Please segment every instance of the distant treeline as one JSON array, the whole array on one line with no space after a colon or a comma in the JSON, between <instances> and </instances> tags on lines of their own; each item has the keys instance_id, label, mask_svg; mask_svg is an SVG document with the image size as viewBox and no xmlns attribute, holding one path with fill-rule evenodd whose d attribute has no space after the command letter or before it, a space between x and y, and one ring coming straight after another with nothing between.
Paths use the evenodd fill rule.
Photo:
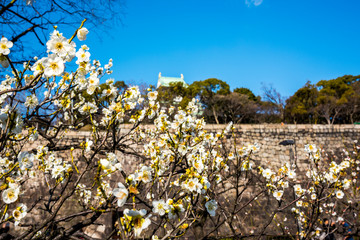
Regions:
<instances>
[{"instance_id":1,"label":"distant treeline","mask_svg":"<svg viewBox=\"0 0 360 240\"><path fill-rule=\"evenodd\" d=\"M158 89L160 102L171 104L176 95L184 97L180 104L185 106L189 100L195 97L199 99L204 108L203 115L207 122L212 123L225 123L231 121L235 123L278 123L282 122L287 123L310 124L352 124L360 120L360 76L345 75L331 80L322 80L315 84L308 82L293 95L286 99L279 94L272 86L263 86L263 96L255 96L253 92L246 88L237 88L231 91L229 85L224 81L218 79L212 78L201 81L197 81L186 87L180 84L175 84L170 87L161 87Z\"/></svg>"},{"instance_id":2,"label":"distant treeline","mask_svg":"<svg viewBox=\"0 0 360 240\"><path fill-rule=\"evenodd\" d=\"M185 86L181 83L175 83L166 88L161 86L157 89L159 100L163 106L168 107L175 104L175 100L182 96L182 100L178 104L185 107L191 99L197 98L203 109L201 114L208 123L216 123L220 124L232 121L235 123L279 123L318 124L353 124L360 120L360 76L345 75L332 80L322 80L315 84L308 82L293 95L286 99L276 89L271 86L263 86L263 92L262 96L256 96L250 89L244 88L235 88L232 92L227 82L214 78L210 78L205 80L193 82L191 85ZM121 92L128 86L122 81L118 81L116 85Z\"/></svg>"}]
</instances>

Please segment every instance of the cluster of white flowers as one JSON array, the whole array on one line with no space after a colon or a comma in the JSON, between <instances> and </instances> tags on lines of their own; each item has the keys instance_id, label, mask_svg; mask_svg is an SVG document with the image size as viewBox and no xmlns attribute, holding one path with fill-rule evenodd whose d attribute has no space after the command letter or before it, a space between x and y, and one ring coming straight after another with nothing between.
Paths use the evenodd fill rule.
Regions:
<instances>
[{"instance_id":1,"label":"cluster of white flowers","mask_svg":"<svg viewBox=\"0 0 360 240\"><path fill-rule=\"evenodd\" d=\"M110 186L109 181L108 183L105 179L101 179L103 180L99 183L98 182L97 192L94 197L93 199L93 203L92 204L96 206L99 206L103 204L107 201L108 198L113 192L112 188Z\"/></svg>"},{"instance_id":2,"label":"cluster of white flowers","mask_svg":"<svg viewBox=\"0 0 360 240\"><path fill-rule=\"evenodd\" d=\"M107 173L113 172L117 170L122 170L122 165L118 160L115 154L113 153L108 153L106 154L107 158L105 159L100 159L100 163L104 171L109 172Z\"/></svg>"},{"instance_id":3,"label":"cluster of white flowers","mask_svg":"<svg viewBox=\"0 0 360 240\"><path fill-rule=\"evenodd\" d=\"M275 172L269 168L264 169L261 167L259 167L260 172L265 179L267 183L266 185L271 193L275 199L279 201L282 199L284 192L289 186L290 185L289 181L295 181L296 179L296 172L289 163L287 163L280 168L279 168L277 172Z\"/></svg>"},{"instance_id":4,"label":"cluster of white flowers","mask_svg":"<svg viewBox=\"0 0 360 240\"><path fill-rule=\"evenodd\" d=\"M0 173L2 200L12 212L12 216L3 214L1 221L12 221L17 225L27 215L28 208L19 202L24 191L23 184L33 176L43 178L50 190L63 185L70 176L88 173L89 179L80 181L74 186L80 205L84 208L99 213L108 207L123 211L123 216L119 217L116 227L125 238L138 238L150 225L152 221L170 235L178 229L181 235L201 212L211 217L227 215L223 196L216 195L220 190L231 194L227 187L238 190L240 181L245 192L250 177L259 177L272 201L278 201L279 207L292 196L290 206L300 229L298 235L306 236L306 227L314 227L309 224L310 207L318 214L324 213L333 216L339 213L340 205L347 201L350 207L350 198L360 170L360 159L353 157L360 148L356 146L354 154L346 150L342 151L345 158L341 161L331 159L329 164L323 164L325 153L314 144L306 144L305 149L309 156L309 166L304 177L300 175L295 165L284 164L279 168L257 167L252 159L253 154L259 151L260 145L256 143L243 146L228 144L235 128L230 122L223 131L211 132L205 130L205 120L198 117L202 105L194 98L185 108L178 106L183 98L177 96L173 105L167 109L161 107L158 99L161 93L149 88L144 94L137 86L131 86L119 93L114 80L110 78L100 86L101 79L112 72L112 59L103 68L98 60L92 60L88 45L83 45L77 50L73 38L67 39L55 29L46 45L49 55L41 59L35 59L35 65L25 64L22 72L13 72L13 77L8 76L0 83L0 91L4 92L0 97L0 126L4 144L0 159ZM75 146L71 146L69 158L56 154L57 144L63 135L56 135L64 128L78 129L84 121L91 125L91 136ZM126 172L124 158L117 155L127 143L143 146L138 154L143 154L143 161L135 166L134 171ZM48 128L31 126L31 117L55 109L50 115L64 117ZM13 44L3 37L0 43L0 63L6 68L11 62L8 55ZM28 90L18 103L27 113L20 112L8 99L17 94L10 91L20 85ZM26 150L20 142L32 142L45 134L49 135L49 144L37 147L37 151ZM133 123L133 128L119 138L123 121ZM81 27L76 33L79 40L84 41L89 30ZM67 72L65 65L76 57L74 72ZM154 127L141 126L144 119L154 121ZM321 229L317 228L314 234L318 237ZM39 95L39 89L44 89L43 95ZM317 221L314 226L319 227Z\"/></svg>"},{"instance_id":5,"label":"cluster of white flowers","mask_svg":"<svg viewBox=\"0 0 360 240\"><path fill-rule=\"evenodd\" d=\"M43 146L39 146L37 150L37 155L33 159L37 159L41 169L46 173L51 175L51 177L57 180L62 181L64 178L66 173L72 172L72 168L71 164L61 158L57 157L56 157L55 153L51 152L48 152L48 148Z\"/></svg>"},{"instance_id":6,"label":"cluster of white flowers","mask_svg":"<svg viewBox=\"0 0 360 240\"><path fill-rule=\"evenodd\" d=\"M108 98L110 101L109 106L102 109L103 116L100 124L106 127L112 123L116 124L124 122L125 113L130 111L134 109L144 100L141 96L139 88L136 86L128 88L122 95L117 96L118 94L116 89L113 85L114 81L111 79L107 81L108 89L103 90L103 96ZM146 112L146 109L140 111L143 112L139 115L132 115L130 121L134 123L137 119L141 121L144 117Z\"/></svg>"},{"instance_id":7,"label":"cluster of white flowers","mask_svg":"<svg viewBox=\"0 0 360 240\"><path fill-rule=\"evenodd\" d=\"M0 174L4 175L4 174L8 172L11 167L14 166L14 161L12 161L7 157L0 157Z\"/></svg>"},{"instance_id":8,"label":"cluster of white flowers","mask_svg":"<svg viewBox=\"0 0 360 240\"><path fill-rule=\"evenodd\" d=\"M22 118L18 111L15 110L17 109L10 109L9 105L5 105L0 111L0 128L5 132L10 135L15 135L19 134L22 130L24 123Z\"/></svg>"},{"instance_id":9,"label":"cluster of white flowers","mask_svg":"<svg viewBox=\"0 0 360 240\"><path fill-rule=\"evenodd\" d=\"M12 85L15 81L17 79L11 77L7 75L5 79L0 83L0 91L5 92L11 89L12 89ZM11 93L9 92L10 93L5 93L1 95L0 96L0 105L2 105L7 97L10 96ZM3 111L4 110L0 111L3 112Z\"/></svg>"},{"instance_id":10,"label":"cluster of white flowers","mask_svg":"<svg viewBox=\"0 0 360 240\"><path fill-rule=\"evenodd\" d=\"M79 198L78 197L79 202L85 206L88 206L91 200L92 193L90 189L85 186L87 185L83 184L78 184L76 187L76 193L78 194Z\"/></svg>"}]
</instances>

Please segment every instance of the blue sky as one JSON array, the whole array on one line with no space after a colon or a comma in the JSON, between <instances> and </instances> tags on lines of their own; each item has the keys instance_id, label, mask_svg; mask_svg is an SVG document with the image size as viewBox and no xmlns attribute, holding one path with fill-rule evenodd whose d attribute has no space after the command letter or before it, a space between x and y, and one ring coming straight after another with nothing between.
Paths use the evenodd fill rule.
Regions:
<instances>
[{"instance_id":1,"label":"blue sky","mask_svg":"<svg viewBox=\"0 0 360 240\"><path fill-rule=\"evenodd\" d=\"M165 76L177 77L183 72L186 83L209 78L218 78L227 82L232 89L239 87L247 87L257 95L262 95L261 83L271 84L284 96L290 96L308 81L315 83L320 80L334 78L347 74L358 75L360 67L360 27L358 15L360 8L360 1L354 0L335 1L330 0L201 0L127 0L123 24L116 24L100 37L91 31L86 42L94 58L100 59L104 65L110 57L114 60L113 77L117 80L123 80L127 83L136 84L144 83L156 85L159 71Z\"/></svg>"}]
</instances>

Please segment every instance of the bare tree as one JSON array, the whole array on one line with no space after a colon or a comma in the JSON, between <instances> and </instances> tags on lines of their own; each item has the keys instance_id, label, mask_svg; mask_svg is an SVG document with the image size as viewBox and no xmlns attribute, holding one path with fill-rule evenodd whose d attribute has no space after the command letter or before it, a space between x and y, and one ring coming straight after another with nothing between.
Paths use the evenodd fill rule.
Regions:
<instances>
[{"instance_id":1,"label":"bare tree","mask_svg":"<svg viewBox=\"0 0 360 240\"><path fill-rule=\"evenodd\" d=\"M46 43L50 30L55 26L73 26L75 30L82 20L87 19L87 27L91 29L96 27L97 30L104 31L110 26L121 23L121 18L124 12L125 0L102 0L98 1L90 0L15 0L0 0L0 30L2 35L5 36L15 44L11 51L16 53L17 59L13 59L13 63L21 63L24 61L30 60L29 56L39 55L39 50L45 49L40 46Z\"/></svg>"},{"instance_id":2,"label":"bare tree","mask_svg":"<svg viewBox=\"0 0 360 240\"><path fill-rule=\"evenodd\" d=\"M286 97L281 96L281 94L271 85L269 85L269 86L262 83L263 96L263 100L270 103L271 105L275 106L279 115L281 120L283 121L284 119L285 105L286 101Z\"/></svg>"},{"instance_id":3,"label":"bare tree","mask_svg":"<svg viewBox=\"0 0 360 240\"><path fill-rule=\"evenodd\" d=\"M257 104L254 101L250 100L248 96L243 94L239 94L235 92L233 92L227 95L215 95L214 99L217 105L221 106L221 111L220 109L219 113L223 118L224 122L232 121L234 123L240 123L247 119L249 120L256 115L258 108Z\"/></svg>"}]
</instances>

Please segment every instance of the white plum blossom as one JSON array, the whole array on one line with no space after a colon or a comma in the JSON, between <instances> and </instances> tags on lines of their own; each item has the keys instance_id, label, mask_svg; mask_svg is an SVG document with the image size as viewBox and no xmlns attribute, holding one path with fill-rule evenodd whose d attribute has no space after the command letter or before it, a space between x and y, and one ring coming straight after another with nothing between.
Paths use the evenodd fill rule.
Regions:
<instances>
[{"instance_id":1,"label":"white plum blossom","mask_svg":"<svg viewBox=\"0 0 360 240\"><path fill-rule=\"evenodd\" d=\"M13 44L10 40L9 42L8 39L4 37L2 37L0 41L0 55L8 55L10 52L10 48L12 48Z\"/></svg>"},{"instance_id":2,"label":"white plum blossom","mask_svg":"<svg viewBox=\"0 0 360 240\"><path fill-rule=\"evenodd\" d=\"M304 193L304 189L302 189L301 185L297 184L295 186L294 184L294 189L296 196L300 196Z\"/></svg>"},{"instance_id":3,"label":"white plum blossom","mask_svg":"<svg viewBox=\"0 0 360 240\"><path fill-rule=\"evenodd\" d=\"M346 160L344 161L342 161L340 165L343 169L351 167L350 166L350 162Z\"/></svg>"},{"instance_id":4,"label":"white plum blossom","mask_svg":"<svg viewBox=\"0 0 360 240\"><path fill-rule=\"evenodd\" d=\"M17 208L13 210L12 215L14 217L15 221L15 226L17 226L22 219L27 215L27 206L24 204L20 204Z\"/></svg>"},{"instance_id":5,"label":"white plum blossom","mask_svg":"<svg viewBox=\"0 0 360 240\"><path fill-rule=\"evenodd\" d=\"M48 57L44 59L43 64L45 68L44 73L46 77L56 76L60 76L64 71L65 66L64 65L64 60L63 62L62 58L58 57L54 54L53 54Z\"/></svg>"},{"instance_id":6,"label":"white plum blossom","mask_svg":"<svg viewBox=\"0 0 360 240\"><path fill-rule=\"evenodd\" d=\"M204 165L202 161L203 160L198 160L194 159L193 164L194 168L200 173L204 170Z\"/></svg>"},{"instance_id":7,"label":"white plum blossom","mask_svg":"<svg viewBox=\"0 0 360 240\"><path fill-rule=\"evenodd\" d=\"M317 199L317 195L314 193L310 195L311 200L316 200Z\"/></svg>"},{"instance_id":8,"label":"white plum blossom","mask_svg":"<svg viewBox=\"0 0 360 240\"><path fill-rule=\"evenodd\" d=\"M126 187L120 182L118 183L118 187L113 190L113 194L116 198L117 199L117 203L118 207L121 207L126 203L127 199L129 193Z\"/></svg>"},{"instance_id":9,"label":"white plum blossom","mask_svg":"<svg viewBox=\"0 0 360 240\"><path fill-rule=\"evenodd\" d=\"M335 194L338 199L342 199L344 196L344 192L340 190L337 190L335 193Z\"/></svg>"},{"instance_id":10,"label":"white plum blossom","mask_svg":"<svg viewBox=\"0 0 360 240\"><path fill-rule=\"evenodd\" d=\"M147 95L149 100L151 101L155 101L157 99L158 93L157 91L152 91L154 92L149 92Z\"/></svg>"},{"instance_id":11,"label":"white plum blossom","mask_svg":"<svg viewBox=\"0 0 360 240\"><path fill-rule=\"evenodd\" d=\"M226 134L230 132L233 127L233 122L231 121L226 127L224 131L224 134Z\"/></svg>"},{"instance_id":12,"label":"white plum blossom","mask_svg":"<svg viewBox=\"0 0 360 240\"><path fill-rule=\"evenodd\" d=\"M75 57L76 49L75 50L76 45L74 42L70 42L60 33L56 30L51 34L51 36L50 40L46 43L48 51L60 57L65 61L69 62Z\"/></svg>"},{"instance_id":13,"label":"white plum blossom","mask_svg":"<svg viewBox=\"0 0 360 240\"><path fill-rule=\"evenodd\" d=\"M200 183L198 178L193 178L189 179L186 183L185 181L182 185L182 187L190 192L195 192L200 193L201 191L202 186L201 183Z\"/></svg>"},{"instance_id":14,"label":"white plum blossom","mask_svg":"<svg viewBox=\"0 0 360 240\"><path fill-rule=\"evenodd\" d=\"M57 165L53 167L52 170L51 175L52 173L52 177L56 179L62 176L65 170L65 168L61 165Z\"/></svg>"},{"instance_id":15,"label":"white plum blossom","mask_svg":"<svg viewBox=\"0 0 360 240\"><path fill-rule=\"evenodd\" d=\"M169 219L176 219L179 215L181 213L185 211L185 209L181 203L173 203L173 201L172 199L168 199L167 203L169 207L168 214Z\"/></svg>"},{"instance_id":16,"label":"white plum blossom","mask_svg":"<svg viewBox=\"0 0 360 240\"><path fill-rule=\"evenodd\" d=\"M27 96L26 101L24 105L29 108L33 108L38 104L38 100L35 94L31 94L33 95Z\"/></svg>"},{"instance_id":17,"label":"white plum blossom","mask_svg":"<svg viewBox=\"0 0 360 240\"><path fill-rule=\"evenodd\" d=\"M107 89L104 89L102 93L102 96L105 97L115 97L116 93L117 93L117 89L113 86L111 86Z\"/></svg>"},{"instance_id":18,"label":"white plum blossom","mask_svg":"<svg viewBox=\"0 0 360 240\"><path fill-rule=\"evenodd\" d=\"M349 189L350 188L351 180L349 179L344 179L343 182L343 188L345 189Z\"/></svg>"},{"instance_id":19,"label":"white plum blossom","mask_svg":"<svg viewBox=\"0 0 360 240\"><path fill-rule=\"evenodd\" d=\"M153 207L153 211L154 213L158 213L161 216L165 215L166 211L169 209L169 205L163 200L161 199L158 201L153 201L152 203Z\"/></svg>"},{"instance_id":20,"label":"white plum blossom","mask_svg":"<svg viewBox=\"0 0 360 240\"><path fill-rule=\"evenodd\" d=\"M87 102L80 107L79 108L79 112L83 115L89 114L90 113L94 113L96 112L98 108L97 107L94 103L88 102Z\"/></svg>"},{"instance_id":21,"label":"white plum blossom","mask_svg":"<svg viewBox=\"0 0 360 240\"><path fill-rule=\"evenodd\" d=\"M48 51L54 53L55 53L60 57L64 57L66 56L69 49L70 44L69 44L67 39L61 35L56 31L54 31L52 35L50 40L46 43Z\"/></svg>"},{"instance_id":22,"label":"white plum blossom","mask_svg":"<svg viewBox=\"0 0 360 240\"><path fill-rule=\"evenodd\" d=\"M36 61L34 65L30 68L31 70L32 72L33 70L33 75L36 76L43 72L45 69L44 62L46 58L47 57L44 57Z\"/></svg>"},{"instance_id":23,"label":"white plum blossom","mask_svg":"<svg viewBox=\"0 0 360 240\"><path fill-rule=\"evenodd\" d=\"M243 161L241 164L241 169L242 171L246 171L251 170L254 164L252 161Z\"/></svg>"},{"instance_id":24,"label":"white plum blossom","mask_svg":"<svg viewBox=\"0 0 360 240\"><path fill-rule=\"evenodd\" d=\"M88 152L91 150L91 146L93 145L93 141L88 139L86 139L85 146L85 151Z\"/></svg>"},{"instance_id":25,"label":"white plum blossom","mask_svg":"<svg viewBox=\"0 0 360 240\"><path fill-rule=\"evenodd\" d=\"M276 190L273 192L273 196L279 201L280 201L283 195L283 190Z\"/></svg>"},{"instance_id":26,"label":"white plum blossom","mask_svg":"<svg viewBox=\"0 0 360 240\"><path fill-rule=\"evenodd\" d=\"M100 163L103 169L107 171L108 170L112 171L111 170L112 166L109 160L105 159L100 159Z\"/></svg>"},{"instance_id":27,"label":"white plum blossom","mask_svg":"<svg viewBox=\"0 0 360 240\"><path fill-rule=\"evenodd\" d=\"M272 175L273 177L274 174L275 173L270 170L272 169L265 169L265 171L264 169L262 173L263 177L267 178L265 179L270 179Z\"/></svg>"},{"instance_id":28,"label":"white plum blossom","mask_svg":"<svg viewBox=\"0 0 360 240\"><path fill-rule=\"evenodd\" d=\"M109 59L108 65L107 63L104 67L107 71L108 74L111 73L110 69L113 65L113 59Z\"/></svg>"},{"instance_id":29,"label":"white plum blossom","mask_svg":"<svg viewBox=\"0 0 360 240\"><path fill-rule=\"evenodd\" d=\"M181 123L185 122L186 118L186 116L185 112L181 110L182 111L177 112L179 113L175 115L175 119L178 123L182 124Z\"/></svg>"},{"instance_id":30,"label":"white plum blossom","mask_svg":"<svg viewBox=\"0 0 360 240\"><path fill-rule=\"evenodd\" d=\"M175 97L173 101L176 103L180 103L181 102L183 98L180 96L176 96L178 97Z\"/></svg>"},{"instance_id":31,"label":"white plum blossom","mask_svg":"<svg viewBox=\"0 0 360 240\"><path fill-rule=\"evenodd\" d=\"M34 159L34 155L27 152L21 152L18 156L18 160L20 169L24 171L24 170L29 169L33 166Z\"/></svg>"},{"instance_id":32,"label":"white plum blossom","mask_svg":"<svg viewBox=\"0 0 360 240\"><path fill-rule=\"evenodd\" d=\"M208 213L209 213L210 216L215 216L216 214L216 209L218 208L218 204L217 203L215 200L209 200L211 201L207 201L205 205L206 208Z\"/></svg>"},{"instance_id":33,"label":"white plum blossom","mask_svg":"<svg viewBox=\"0 0 360 240\"><path fill-rule=\"evenodd\" d=\"M134 229L134 233L135 237L139 237L142 231L146 229L151 224L150 217L144 218L145 214L146 216L146 211L145 209L137 210L133 210L125 209L124 212L126 219L133 223Z\"/></svg>"},{"instance_id":34,"label":"white plum blossom","mask_svg":"<svg viewBox=\"0 0 360 240\"><path fill-rule=\"evenodd\" d=\"M247 147L248 152L252 151L250 152L255 153L259 151L260 147L261 146L257 143L253 144L249 144Z\"/></svg>"},{"instance_id":35,"label":"white plum blossom","mask_svg":"<svg viewBox=\"0 0 360 240\"><path fill-rule=\"evenodd\" d=\"M305 144L305 151L309 153L316 153L317 151L317 147L315 145L311 144L307 144L306 146Z\"/></svg>"},{"instance_id":36,"label":"white plum blossom","mask_svg":"<svg viewBox=\"0 0 360 240\"><path fill-rule=\"evenodd\" d=\"M87 35L89 32L87 28L83 27L77 31L77 36L80 41L82 41L86 40Z\"/></svg>"},{"instance_id":37,"label":"white plum blossom","mask_svg":"<svg viewBox=\"0 0 360 240\"><path fill-rule=\"evenodd\" d=\"M287 172L288 178L293 179L296 177L296 172L294 170L290 170Z\"/></svg>"},{"instance_id":38,"label":"white plum blossom","mask_svg":"<svg viewBox=\"0 0 360 240\"><path fill-rule=\"evenodd\" d=\"M79 62L89 62L90 60L90 54L91 56L90 52L86 51L82 48L81 48L76 52L76 56L78 59L76 63L79 64L81 63Z\"/></svg>"},{"instance_id":39,"label":"white plum blossom","mask_svg":"<svg viewBox=\"0 0 360 240\"><path fill-rule=\"evenodd\" d=\"M79 202L83 202L85 205L88 204L88 203L91 199L91 195L92 195L91 191L87 189L87 187L83 184L78 184L76 188L76 192L78 193L80 197Z\"/></svg>"},{"instance_id":40,"label":"white plum blossom","mask_svg":"<svg viewBox=\"0 0 360 240\"><path fill-rule=\"evenodd\" d=\"M141 182L147 183L151 181L152 179L152 169L151 167L143 166L137 174L136 172L135 179L138 181L143 181Z\"/></svg>"},{"instance_id":41,"label":"white plum blossom","mask_svg":"<svg viewBox=\"0 0 360 240\"><path fill-rule=\"evenodd\" d=\"M95 90L98 88L99 84L99 78L94 74L92 74L89 78L88 82L89 84L87 88L87 93L90 95L94 94Z\"/></svg>"},{"instance_id":42,"label":"white plum blossom","mask_svg":"<svg viewBox=\"0 0 360 240\"><path fill-rule=\"evenodd\" d=\"M20 193L20 189L17 185L16 187L7 189L2 192L2 199L4 203L9 204L13 203L13 202L17 201L19 193Z\"/></svg>"}]
</instances>

